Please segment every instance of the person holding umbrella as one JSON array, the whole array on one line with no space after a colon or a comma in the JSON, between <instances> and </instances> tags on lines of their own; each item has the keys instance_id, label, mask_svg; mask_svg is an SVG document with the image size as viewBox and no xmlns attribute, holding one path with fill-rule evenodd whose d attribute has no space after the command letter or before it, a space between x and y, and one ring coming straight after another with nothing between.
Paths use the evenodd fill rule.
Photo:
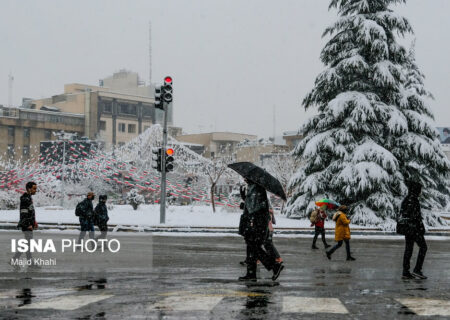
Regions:
<instances>
[{"instance_id":1,"label":"person holding umbrella","mask_svg":"<svg viewBox=\"0 0 450 320\"><path fill-rule=\"evenodd\" d=\"M244 212L241 217L239 228L239 233L244 237L247 247L247 272L245 276L239 277L239 281L256 281L257 260L261 261L267 270L272 270L273 274L272 279L274 281L278 278L281 272L284 268L282 262L277 262L275 256L269 254L262 248L268 236L270 216L269 211L269 204L267 196L266 189L278 195L285 201L286 197L279 181L268 173L263 169L249 162L241 162L228 165L228 166L243 176L248 185L245 197Z\"/></svg>"},{"instance_id":2,"label":"person holding umbrella","mask_svg":"<svg viewBox=\"0 0 450 320\"><path fill-rule=\"evenodd\" d=\"M322 199L315 202L319 209L314 210L311 214L311 219L310 217L312 223L315 227L315 232L312 245L312 249L318 249L315 244L319 234L321 234L322 241L326 249L330 247L327 243L325 237L324 221L325 221L327 217L326 212L327 209L331 209L339 207L340 205L339 203L333 200L329 199Z\"/></svg>"},{"instance_id":3,"label":"person holding umbrella","mask_svg":"<svg viewBox=\"0 0 450 320\"><path fill-rule=\"evenodd\" d=\"M327 243L325 238L325 234L324 223L327 217L326 213L327 207L326 205L322 205L322 206L314 210L312 214L311 215L311 222L313 223L310 225L315 227L315 231L311 249L318 249L317 245L316 247L316 242L319 235L320 233L322 241L326 249L330 247Z\"/></svg>"}]
</instances>

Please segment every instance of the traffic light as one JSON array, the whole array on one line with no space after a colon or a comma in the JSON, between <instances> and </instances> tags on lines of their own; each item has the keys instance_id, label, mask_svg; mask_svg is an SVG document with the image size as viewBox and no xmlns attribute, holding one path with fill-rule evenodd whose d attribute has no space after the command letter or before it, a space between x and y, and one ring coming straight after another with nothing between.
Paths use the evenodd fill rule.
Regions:
<instances>
[{"instance_id":1,"label":"traffic light","mask_svg":"<svg viewBox=\"0 0 450 320\"><path fill-rule=\"evenodd\" d=\"M157 85L155 88L155 108L163 110L163 101L161 99L161 94L162 90L160 85Z\"/></svg>"},{"instance_id":2,"label":"traffic light","mask_svg":"<svg viewBox=\"0 0 450 320\"><path fill-rule=\"evenodd\" d=\"M162 88L162 97L165 102L169 103L172 101L173 97L173 84L172 77L168 76L167 75L164 79L164 84Z\"/></svg>"},{"instance_id":3,"label":"traffic light","mask_svg":"<svg viewBox=\"0 0 450 320\"><path fill-rule=\"evenodd\" d=\"M168 148L167 150L166 148L165 159L165 170L166 172L170 172L173 171L174 167L173 163L174 159L173 157L174 151L172 148Z\"/></svg>"},{"instance_id":4,"label":"traffic light","mask_svg":"<svg viewBox=\"0 0 450 320\"><path fill-rule=\"evenodd\" d=\"M159 172L161 172L162 153L162 148L157 148L155 147L151 149L153 154L152 158L154 161L153 165L151 166Z\"/></svg>"}]
</instances>

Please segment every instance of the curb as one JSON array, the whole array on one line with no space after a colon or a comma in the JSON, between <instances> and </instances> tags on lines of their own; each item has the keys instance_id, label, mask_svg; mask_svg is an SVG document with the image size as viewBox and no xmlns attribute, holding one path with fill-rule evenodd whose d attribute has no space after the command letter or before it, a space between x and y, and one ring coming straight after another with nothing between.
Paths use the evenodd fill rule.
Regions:
<instances>
[{"instance_id":1,"label":"curb","mask_svg":"<svg viewBox=\"0 0 450 320\"><path fill-rule=\"evenodd\" d=\"M144 226L122 225L109 225L108 231L121 232L137 232L160 233L215 233L238 234L238 227L207 227L171 226ZM388 231L383 231L380 229L356 228L352 228L352 235L390 236L400 236L396 232ZM280 235L314 235L314 228L276 228L273 234ZM71 223L62 224L40 223L39 226L39 230L54 230L56 229L61 231L68 230L79 230L79 224ZM426 235L439 236L450 236L450 230L442 229L437 229L435 230L429 230ZM16 223L0 222L0 230L17 230Z\"/></svg>"}]
</instances>

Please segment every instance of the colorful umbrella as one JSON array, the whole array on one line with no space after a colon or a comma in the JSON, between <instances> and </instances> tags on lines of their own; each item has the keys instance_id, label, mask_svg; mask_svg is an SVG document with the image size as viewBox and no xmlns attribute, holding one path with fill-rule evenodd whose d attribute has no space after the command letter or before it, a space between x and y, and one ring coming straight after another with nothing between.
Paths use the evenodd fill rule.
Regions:
<instances>
[{"instance_id":1,"label":"colorful umbrella","mask_svg":"<svg viewBox=\"0 0 450 320\"><path fill-rule=\"evenodd\" d=\"M319 207L324 206L322 205L327 205L327 207L328 209L332 209L340 206L340 204L339 203L335 201L330 199L324 199L326 198L319 200L314 203Z\"/></svg>"}]
</instances>

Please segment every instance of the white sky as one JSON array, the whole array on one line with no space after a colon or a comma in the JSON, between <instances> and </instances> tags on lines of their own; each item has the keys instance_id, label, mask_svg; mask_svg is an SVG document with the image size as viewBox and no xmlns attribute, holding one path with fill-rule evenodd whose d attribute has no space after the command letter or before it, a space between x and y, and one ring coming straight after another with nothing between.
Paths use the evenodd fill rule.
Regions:
<instances>
[{"instance_id":1,"label":"white sky","mask_svg":"<svg viewBox=\"0 0 450 320\"><path fill-rule=\"evenodd\" d=\"M189 133L217 130L256 134L262 138L273 135L273 108L276 108L276 135L281 135L283 131L297 130L311 112L305 113L301 105L302 98L312 88L315 78L324 68L318 58L325 41L321 35L326 26L335 21L336 11L328 11L329 0L168 0L162 1L82 0L70 1L48 0L0 0L0 104L8 105L8 75L11 71L14 77L13 104L18 105L23 97L40 98L62 93L64 84L75 82L97 85L99 80L123 68L139 73L148 82L148 24L152 21L153 53L153 83L168 75L174 77L175 125L183 127ZM448 13L450 9L450 0L409 0L406 5L397 7L397 11L409 19L416 33L416 57L419 66L426 76L426 86L435 96L436 100L430 103L438 126L450 126L449 100L450 50Z\"/></svg>"}]
</instances>

